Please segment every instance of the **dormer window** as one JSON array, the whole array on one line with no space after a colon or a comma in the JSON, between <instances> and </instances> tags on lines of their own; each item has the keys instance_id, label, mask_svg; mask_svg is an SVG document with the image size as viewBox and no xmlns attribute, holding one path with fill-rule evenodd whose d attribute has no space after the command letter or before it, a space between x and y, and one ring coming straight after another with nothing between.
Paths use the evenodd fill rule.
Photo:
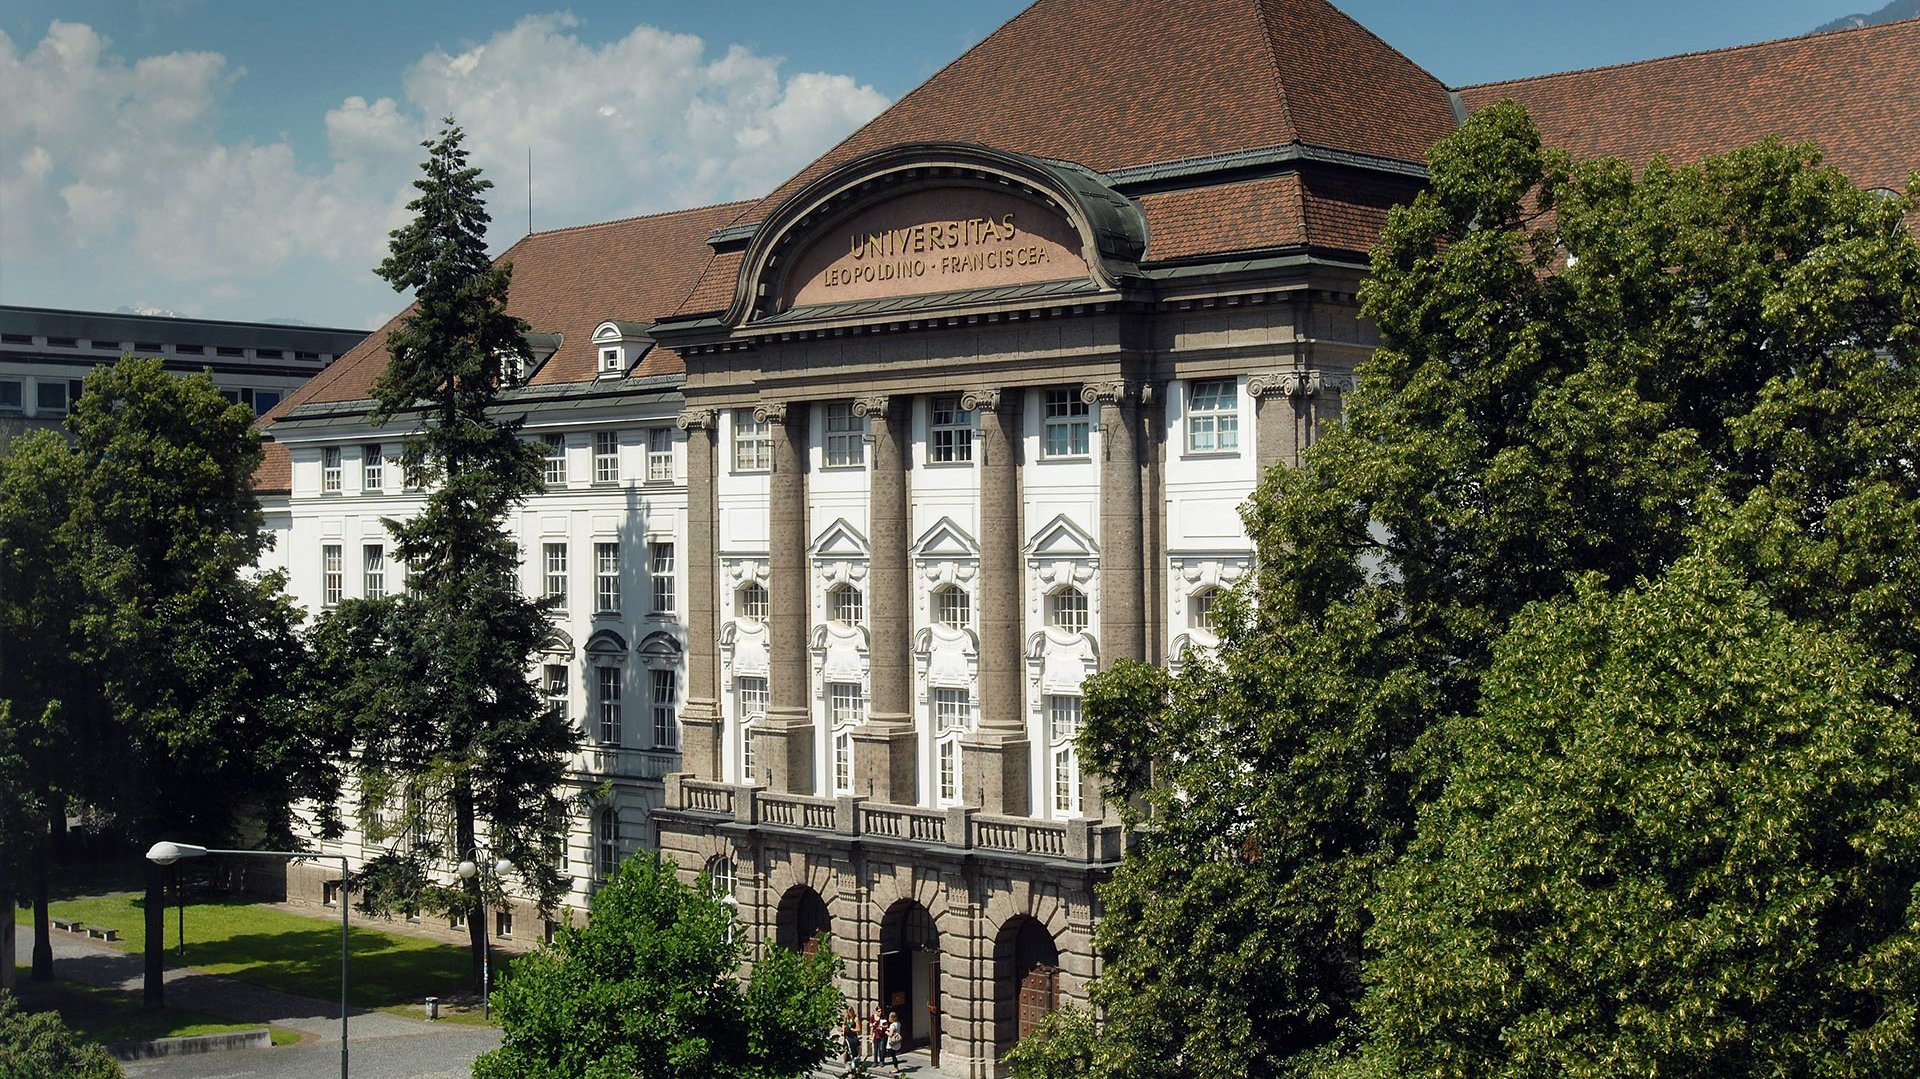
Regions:
<instances>
[{"instance_id":1,"label":"dormer window","mask_svg":"<svg viewBox=\"0 0 1920 1079\"><path fill-rule=\"evenodd\" d=\"M601 355L599 371L602 375L617 375L621 369L621 350L617 348L601 349Z\"/></svg>"},{"instance_id":2,"label":"dormer window","mask_svg":"<svg viewBox=\"0 0 1920 1079\"><path fill-rule=\"evenodd\" d=\"M651 325L609 319L594 330L593 341L597 358L595 369L597 379L620 378L633 369L652 347L653 342L650 336Z\"/></svg>"}]
</instances>

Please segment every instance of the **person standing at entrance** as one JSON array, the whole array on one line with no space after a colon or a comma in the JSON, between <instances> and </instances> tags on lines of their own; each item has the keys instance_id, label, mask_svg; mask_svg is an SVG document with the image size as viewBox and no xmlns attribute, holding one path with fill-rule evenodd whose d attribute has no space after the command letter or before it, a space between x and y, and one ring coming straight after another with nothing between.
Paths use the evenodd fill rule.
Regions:
<instances>
[{"instance_id":1,"label":"person standing at entrance","mask_svg":"<svg viewBox=\"0 0 1920 1079\"><path fill-rule=\"evenodd\" d=\"M896 1072L900 1066L900 1055L904 1042L903 1030L897 1012L888 1014L886 1034L886 1048Z\"/></svg>"},{"instance_id":2,"label":"person standing at entrance","mask_svg":"<svg viewBox=\"0 0 1920 1079\"><path fill-rule=\"evenodd\" d=\"M858 1014L852 1006L846 1006L842 1024L844 1047L844 1062L850 1067L859 1056L861 1033L861 1024Z\"/></svg>"},{"instance_id":3,"label":"person standing at entrance","mask_svg":"<svg viewBox=\"0 0 1920 1079\"><path fill-rule=\"evenodd\" d=\"M886 1014L883 1007L877 1006L869 1022L868 1031L872 1059L878 1064L885 1055L887 1029Z\"/></svg>"}]
</instances>

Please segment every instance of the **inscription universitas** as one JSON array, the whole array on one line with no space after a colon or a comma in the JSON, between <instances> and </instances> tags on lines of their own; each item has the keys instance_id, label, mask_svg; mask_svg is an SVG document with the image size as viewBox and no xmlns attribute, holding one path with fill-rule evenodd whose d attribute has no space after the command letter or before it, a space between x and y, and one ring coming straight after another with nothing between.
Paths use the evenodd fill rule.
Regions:
<instances>
[{"instance_id":1,"label":"inscription universitas","mask_svg":"<svg viewBox=\"0 0 1920 1079\"><path fill-rule=\"evenodd\" d=\"M998 216L926 222L904 227L850 234L849 261L828 268L820 280L827 288L893 281L909 281L930 276L967 275L1013 267L1043 267L1053 261L1048 244L1024 238L1015 225L1015 213L1008 212Z\"/></svg>"}]
</instances>

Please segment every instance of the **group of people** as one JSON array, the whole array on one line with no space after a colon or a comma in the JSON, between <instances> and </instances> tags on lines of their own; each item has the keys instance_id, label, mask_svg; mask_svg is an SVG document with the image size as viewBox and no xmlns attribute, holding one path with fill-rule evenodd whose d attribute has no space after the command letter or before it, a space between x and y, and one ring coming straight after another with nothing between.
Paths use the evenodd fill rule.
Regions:
<instances>
[{"instance_id":1,"label":"group of people","mask_svg":"<svg viewBox=\"0 0 1920 1079\"><path fill-rule=\"evenodd\" d=\"M876 1065L884 1065L890 1060L896 1071L900 1065L900 1054L904 1044L904 1031L897 1012L887 1012L877 1007L870 1019L866 1021L866 1034L870 1041L873 1059ZM845 1044L845 1062L850 1066L861 1058L863 1023L855 1009L849 1005L844 1012L842 1028Z\"/></svg>"}]
</instances>

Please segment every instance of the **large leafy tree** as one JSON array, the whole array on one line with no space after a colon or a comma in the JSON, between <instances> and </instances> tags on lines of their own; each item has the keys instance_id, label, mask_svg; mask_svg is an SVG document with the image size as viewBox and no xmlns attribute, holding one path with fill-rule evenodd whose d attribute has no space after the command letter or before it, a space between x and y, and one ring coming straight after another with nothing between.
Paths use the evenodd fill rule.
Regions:
<instances>
[{"instance_id":1,"label":"large leafy tree","mask_svg":"<svg viewBox=\"0 0 1920 1079\"><path fill-rule=\"evenodd\" d=\"M1494 646L1526 604L1567 594L1583 574L1613 589L1658 576L1689 548L1703 505L1728 505L1726 549L1789 614L1856 636L1912 688L1920 567L1893 553L1920 539L1915 500L1915 312L1920 310L1920 258L1903 222L1913 203L1859 191L1808 148L1768 142L1687 168L1656 160L1638 176L1617 160L1577 162L1545 148L1521 108L1505 102L1480 113L1433 151L1431 189L1389 216L1361 299L1383 342L1362 370L1344 422L1330 427L1299 468L1271 474L1245 511L1261 569L1229 613L1221 650L1175 679L1123 665L1090 685L1083 746L1146 826L1109 886L1097 942L1109 962L1092 991L1103 1018L1098 1039L1064 1037L1027 1055L1084 1054L1090 1075L1173 1076L1203 1064L1253 1076L1307 1075L1349 1057L1365 1031L1358 1009L1378 880L1405 852L1420 808L1445 789L1453 756L1448 718L1476 713Z\"/></svg>"},{"instance_id":2,"label":"large leafy tree","mask_svg":"<svg viewBox=\"0 0 1920 1079\"><path fill-rule=\"evenodd\" d=\"M497 415L506 364L527 359L523 322L505 312L511 267L490 262L485 247L487 181L467 161L460 130L450 121L428 150L410 223L392 234L391 253L377 271L399 291L413 293L413 304L387 342L391 361L375 387L375 424L399 419L412 426L402 462L410 481L431 491L419 515L387 523L407 572L407 589L393 598L345 603L320 624L316 647L336 705L352 721L356 744L352 769L361 786L365 832L388 847L362 874L362 904L377 910L429 906L474 916L492 876L483 874L450 891L435 877L485 842L516 866L517 874L544 906L553 907L568 886L555 867L569 816L560 791L576 735L542 700L529 676L530 657L553 633L544 602L522 596L515 585L520 552L506 525L511 510L542 486L538 453L517 437L518 423ZM476 988L480 982L485 925L470 916Z\"/></svg>"},{"instance_id":3,"label":"large leafy tree","mask_svg":"<svg viewBox=\"0 0 1920 1079\"><path fill-rule=\"evenodd\" d=\"M844 1002L834 984L840 961L826 947L805 955L774 946L755 966L745 985L736 975L748 952L743 939L735 939L731 910L707 889L680 882L671 864L645 854L628 859L593 897L586 926L563 930L552 946L517 960L507 981L495 992L494 1005L505 1032L502 1047L475 1061L475 1079L608 1079L634 1077L714 1076L720 1079L790 1079L811 1074L833 1049L833 1028Z\"/></svg>"},{"instance_id":4,"label":"large leafy tree","mask_svg":"<svg viewBox=\"0 0 1920 1079\"><path fill-rule=\"evenodd\" d=\"M87 754L71 793L112 816L120 830L142 847L161 838L225 841L242 827L277 844L291 842L293 806L304 799L330 806L337 794L337 771L331 762L341 748L323 717L308 712L301 674L306 656L296 630L300 613L285 595L279 575L254 572L267 540L251 481L262 454L249 410L225 400L207 377L176 378L155 359L128 359L92 373L68 420L78 464L67 531L81 599L73 617L84 656L78 671L82 688L64 704L96 734L61 749ZM145 999L152 1008L161 1004L164 912L162 868L147 866Z\"/></svg>"}]
</instances>

